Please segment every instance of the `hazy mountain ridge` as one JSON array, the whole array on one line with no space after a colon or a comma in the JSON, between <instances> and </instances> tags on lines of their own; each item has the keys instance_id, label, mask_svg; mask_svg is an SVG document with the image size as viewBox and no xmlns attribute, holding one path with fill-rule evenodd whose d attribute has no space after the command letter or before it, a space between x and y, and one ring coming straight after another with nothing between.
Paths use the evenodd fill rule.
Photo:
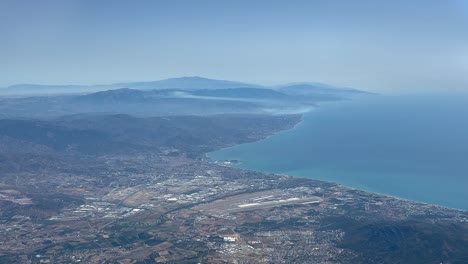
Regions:
<instances>
[{"instance_id":1,"label":"hazy mountain ridge","mask_svg":"<svg viewBox=\"0 0 468 264\"><path fill-rule=\"evenodd\" d=\"M73 99L79 102L90 102L111 101L136 101L145 99L147 97L148 93L144 91L134 89L126 88L121 88L119 89L102 91L85 95L78 96Z\"/></svg>"},{"instance_id":2,"label":"hazy mountain ridge","mask_svg":"<svg viewBox=\"0 0 468 264\"><path fill-rule=\"evenodd\" d=\"M84 102L85 101L136 101L140 100L142 101L160 98L187 98L210 99L210 98L218 100L227 99L255 99L259 100L266 99L285 99L290 96L272 89L260 88L247 88L243 87L241 88L211 89L190 90L182 89L141 90L125 88L104 91L78 96L77 95L76 100Z\"/></svg>"},{"instance_id":3,"label":"hazy mountain ridge","mask_svg":"<svg viewBox=\"0 0 468 264\"><path fill-rule=\"evenodd\" d=\"M54 94L67 94L90 93L108 90L124 88L130 88L143 90L164 89L221 89L243 87L259 88L263 86L252 84L223 80L216 80L195 76L193 77L189 77L171 78L157 81L120 83L97 85L57 85L35 84L18 84L9 86L0 90L0 95L15 95L20 96Z\"/></svg>"},{"instance_id":4,"label":"hazy mountain ridge","mask_svg":"<svg viewBox=\"0 0 468 264\"><path fill-rule=\"evenodd\" d=\"M123 83L113 84L113 85L132 88L137 89L149 90L156 89L200 89L222 89L242 87L248 87L257 88L261 87L260 85L250 84L241 82L224 80L220 80L210 79L202 77L196 76L189 77L171 78L157 81L145 82L137 82Z\"/></svg>"},{"instance_id":5,"label":"hazy mountain ridge","mask_svg":"<svg viewBox=\"0 0 468 264\"><path fill-rule=\"evenodd\" d=\"M359 90L335 87L321 84L300 84L275 87L264 87L256 85L222 80L215 80L199 77L181 77L152 82L141 82L90 86L79 86L73 85L61 86L25 85L12 86L6 90L9 92L16 91L21 94L11 98L0 98L0 110L2 118L54 118L64 115L87 113L130 114L137 116L194 115L207 115L233 113L276 114L290 114L308 112L319 102L323 101L342 100L357 95L368 94ZM58 91L62 92L66 90L65 94L61 94L43 96L24 96L33 91L46 93L50 91L54 94ZM6 96L3 90L0 94Z\"/></svg>"},{"instance_id":6,"label":"hazy mountain ridge","mask_svg":"<svg viewBox=\"0 0 468 264\"><path fill-rule=\"evenodd\" d=\"M266 86L234 81L210 79L208 78L195 76L189 77L172 78L155 81L139 82L132 82L108 84L88 85L56 85L34 84L20 84L12 85L8 87L0 89L0 95L7 96L19 96L55 94L79 94L126 88L145 90L179 89L186 90L206 90L221 89L244 88L260 88L276 90L286 93L296 93L300 90L302 93L307 90L318 92L347 92L352 93L357 92L363 92L358 90L350 88L341 88L329 85L317 83L303 83L287 84L276 86Z\"/></svg>"},{"instance_id":7,"label":"hazy mountain ridge","mask_svg":"<svg viewBox=\"0 0 468 264\"><path fill-rule=\"evenodd\" d=\"M278 91L272 89L264 88L239 87L239 88L215 89L211 90L205 89L193 91L191 94L198 96L225 97L236 98L241 98L264 99L285 99L288 95Z\"/></svg>"},{"instance_id":8,"label":"hazy mountain ridge","mask_svg":"<svg viewBox=\"0 0 468 264\"><path fill-rule=\"evenodd\" d=\"M112 89L116 89L120 87L112 85L57 85L35 84L17 84L0 89L0 96L34 96L60 94L73 94L92 93Z\"/></svg>"}]
</instances>

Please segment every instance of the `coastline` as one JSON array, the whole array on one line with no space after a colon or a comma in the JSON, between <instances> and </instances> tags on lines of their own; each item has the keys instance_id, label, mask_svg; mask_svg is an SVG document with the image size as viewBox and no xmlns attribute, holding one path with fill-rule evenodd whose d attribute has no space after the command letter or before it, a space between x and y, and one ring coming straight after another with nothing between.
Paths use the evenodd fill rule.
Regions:
<instances>
[{"instance_id":1,"label":"coastline","mask_svg":"<svg viewBox=\"0 0 468 264\"><path fill-rule=\"evenodd\" d=\"M420 201L406 198L384 193L354 187L343 184L338 182L312 178L313 177L306 177L281 173L269 172L253 169L249 169L240 167L242 164L242 160L236 160L235 164L230 165L223 163L227 160L219 160L211 158L208 154L227 149L237 147L237 146L247 144L254 144L268 139L271 137L278 135L282 133L289 132L295 129L304 122L304 115L308 113L305 113L300 114L300 120L295 125L290 128L278 131L258 140L252 142L237 144L230 146L224 147L204 154L204 160L212 164L220 166L224 166L244 171L248 171L260 173L265 174L269 174L277 176L284 176L294 178L311 180L312 181L317 181L325 183L334 184L343 188L350 190L362 192L374 195L382 196L391 198L406 202L418 204L426 206L436 207L440 209L455 210L464 213L468 212L467 209L456 208L437 204Z\"/></svg>"},{"instance_id":2,"label":"coastline","mask_svg":"<svg viewBox=\"0 0 468 264\"><path fill-rule=\"evenodd\" d=\"M312 181L316 181L324 183L333 184L345 189L353 191L357 191L373 195L382 196L406 202L423 205L425 206L436 207L440 209L453 210L458 211L464 213L468 212L468 210L457 208L450 207L441 205L424 202L396 196L388 194L357 188L345 185L337 182L311 178L307 177L303 177L295 175L284 174L278 173L273 173L256 170L237 167L241 164L240 160L236 165L231 165L223 164L223 161L215 160L208 158L207 157L207 161L212 164L219 166L223 166L243 171L253 172L273 175L281 177L281 176L286 177L299 179L303 179Z\"/></svg>"},{"instance_id":3,"label":"coastline","mask_svg":"<svg viewBox=\"0 0 468 264\"><path fill-rule=\"evenodd\" d=\"M333 184L346 189L354 191L357 191L369 194L374 195L382 196L406 202L423 205L425 206L436 207L440 209L455 210L464 213L468 212L468 210L458 208L454 208L446 206L435 204L414 200L409 199L388 194L376 192L358 188L351 187L337 182L321 180L322 179L317 179L286 174L277 173L273 173L255 170L242 168L238 167L241 163L234 165L227 165L220 161L208 159L208 162L219 166L223 166L228 167L239 170L273 175L281 177L281 176L286 177L299 179L303 179L312 181L316 181L324 183Z\"/></svg>"},{"instance_id":4,"label":"coastline","mask_svg":"<svg viewBox=\"0 0 468 264\"><path fill-rule=\"evenodd\" d=\"M291 131L295 129L304 122L304 115L307 113L303 113L299 114L292 114L299 116L299 121L295 124L292 127L280 130L277 131L269 134L262 138L249 142L242 143L238 144L229 145L206 153L203 155L203 159L206 160L211 161L209 160L214 161L214 159L210 158L208 155L215 152L235 147L246 144L252 144L256 143L261 142L279 134Z\"/></svg>"}]
</instances>

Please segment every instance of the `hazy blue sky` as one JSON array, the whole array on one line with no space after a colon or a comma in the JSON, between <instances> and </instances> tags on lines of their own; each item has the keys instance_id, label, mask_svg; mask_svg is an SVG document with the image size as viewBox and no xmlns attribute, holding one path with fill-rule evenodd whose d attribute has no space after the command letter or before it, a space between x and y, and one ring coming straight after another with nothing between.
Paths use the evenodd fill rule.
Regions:
<instances>
[{"instance_id":1,"label":"hazy blue sky","mask_svg":"<svg viewBox=\"0 0 468 264\"><path fill-rule=\"evenodd\" d=\"M468 87L468 0L439 0L338 1L290 0L286 1L225 0L162 1L48 0L0 0L0 87L18 83L38 83L59 84L70 83L87 84L150 80L172 77L197 75L209 77L267 84L298 81L317 81L372 90L454 88Z\"/></svg>"}]
</instances>

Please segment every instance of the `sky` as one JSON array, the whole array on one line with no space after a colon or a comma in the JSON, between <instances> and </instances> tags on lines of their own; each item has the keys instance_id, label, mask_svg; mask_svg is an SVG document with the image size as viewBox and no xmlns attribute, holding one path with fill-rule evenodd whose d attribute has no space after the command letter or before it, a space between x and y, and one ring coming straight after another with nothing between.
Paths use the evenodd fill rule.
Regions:
<instances>
[{"instance_id":1,"label":"sky","mask_svg":"<svg viewBox=\"0 0 468 264\"><path fill-rule=\"evenodd\" d=\"M0 0L0 87L21 83L54 84L100 84L136 81L148 81L181 76L200 76L270 85L292 82L320 82L375 91L416 91L468 89L468 0L391 0L385 1L357 0L351 1L323 0L238 0L234 1L210 0L132 0L80 0Z\"/></svg>"}]
</instances>

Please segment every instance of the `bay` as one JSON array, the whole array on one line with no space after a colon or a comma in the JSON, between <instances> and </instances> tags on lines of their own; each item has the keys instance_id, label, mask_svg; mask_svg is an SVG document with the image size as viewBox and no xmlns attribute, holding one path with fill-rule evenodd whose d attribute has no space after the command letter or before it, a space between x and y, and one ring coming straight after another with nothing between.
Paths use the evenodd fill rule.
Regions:
<instances>
[{"instance_id":1,"label":"bay","mask_svg":"<svg viewBox=\"0 0 468 264\"><path fill-rule=\"evenodd\" d=\"M258 142L240 145L213 152L208 155L213 160L238 160L240 168L316 179L339 183L350 187L453 208L468 210L468 95L439 95L415 95L393 96L374 95L356 99L323 104L303 116L303 121L292 130L281 132Z\"/></svg>"}]
</instances>

